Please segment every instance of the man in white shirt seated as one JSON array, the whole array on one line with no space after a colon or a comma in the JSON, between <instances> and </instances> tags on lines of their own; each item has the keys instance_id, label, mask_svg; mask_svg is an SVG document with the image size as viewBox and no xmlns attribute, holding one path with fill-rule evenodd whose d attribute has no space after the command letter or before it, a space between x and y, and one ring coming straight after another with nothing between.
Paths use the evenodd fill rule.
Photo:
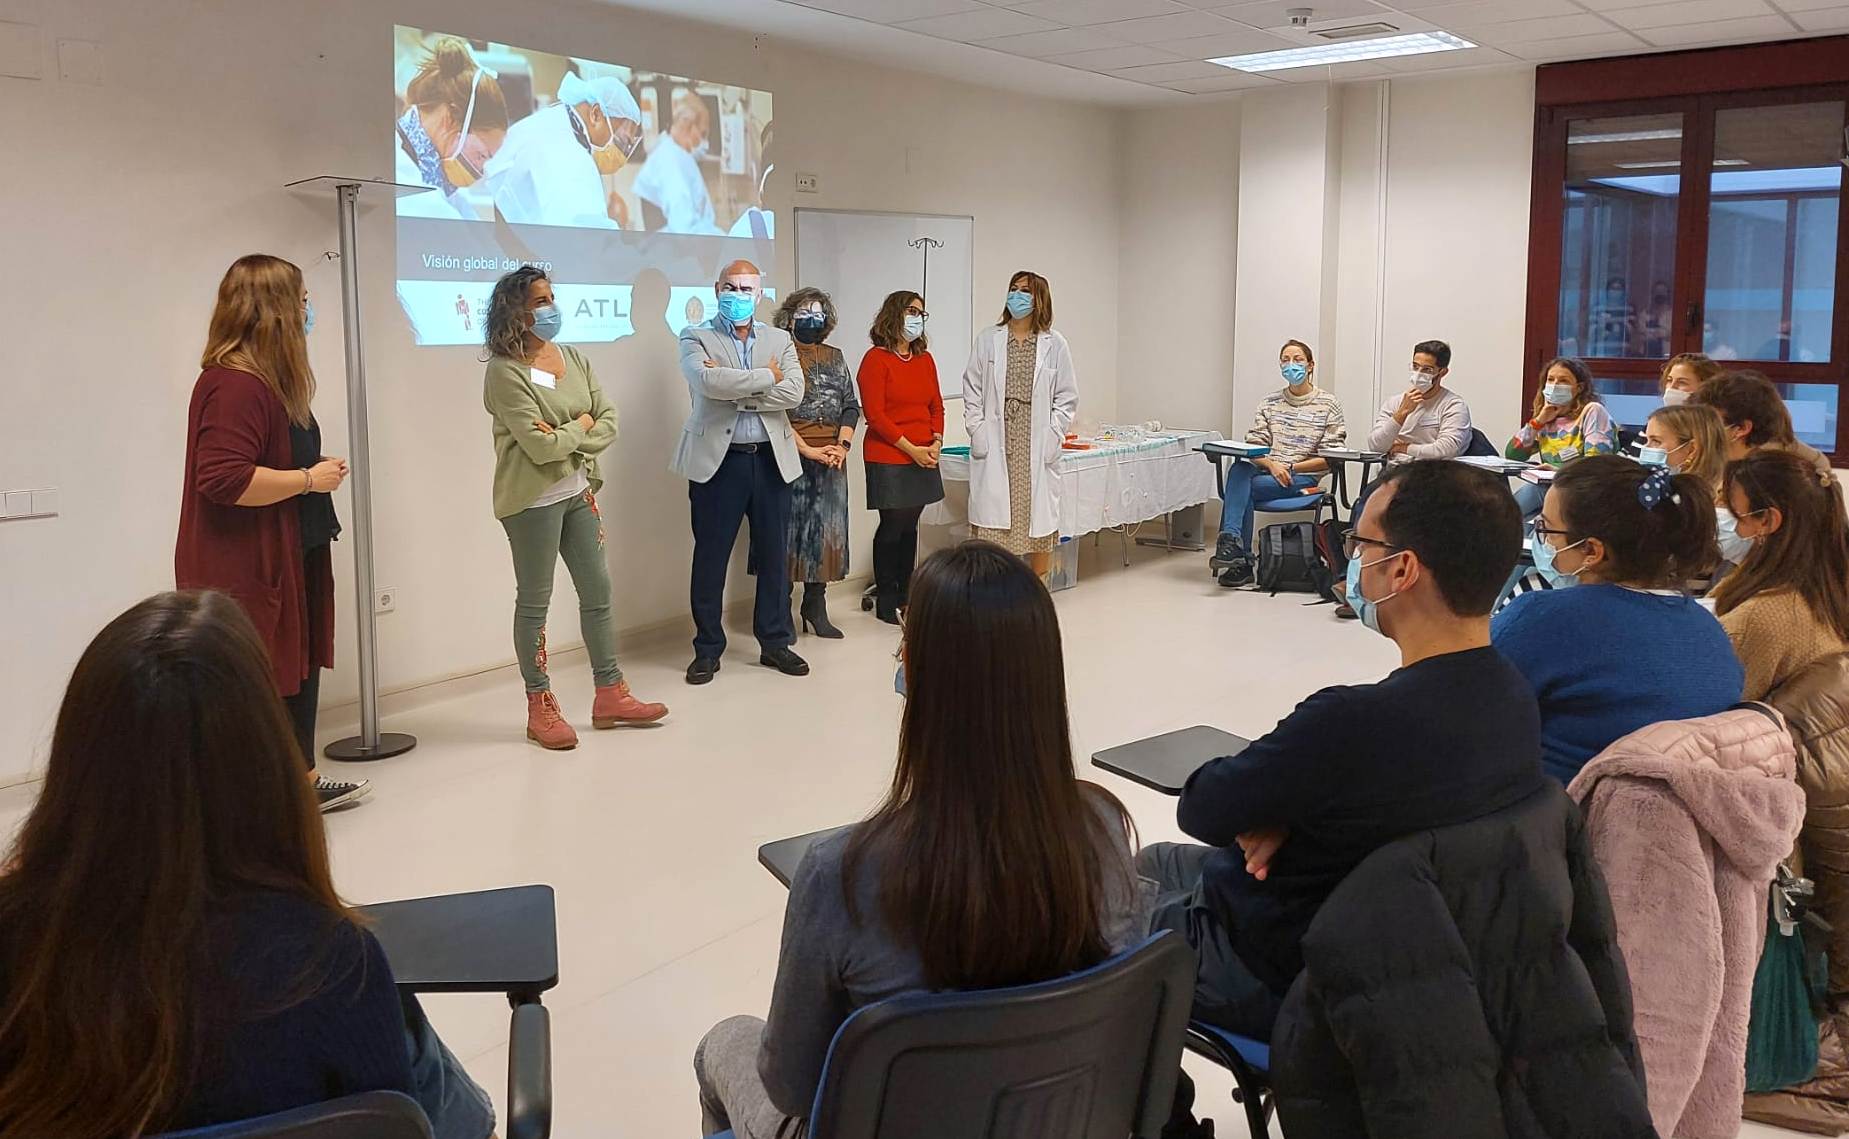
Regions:
<instances>
[{"instance_id":1,"label":"man in white shirt seated","mask_svg":"<svg viewBox=\"0 0 1849 1139\"><path fill-rule=\"evenodd\" d=\"M676 104L669 129L658 140L634 183L633 191L644 204L645 228L669 233L722 234L715 223L715 211L698 158L707 152L710 117L705 103L697 97L688 97Z\"/></svg>"},{"instance_id":2,"label":"man in white shirt seated","mask_svg":"<svg viewBox=\"0 0 1849 1139\"><path fill-rule=\"evenodd\" d=\"M1444 341L1430 340L1414 346L1408 391L1390 398L1381 408L1368 437L1369 450L1388 453L1393 464L1422 459L1452 459L1464 454L1473 437L1470 410L1462 397L1442 385L1449 372L1451 349Z\"/></svg>"}]
</instances>

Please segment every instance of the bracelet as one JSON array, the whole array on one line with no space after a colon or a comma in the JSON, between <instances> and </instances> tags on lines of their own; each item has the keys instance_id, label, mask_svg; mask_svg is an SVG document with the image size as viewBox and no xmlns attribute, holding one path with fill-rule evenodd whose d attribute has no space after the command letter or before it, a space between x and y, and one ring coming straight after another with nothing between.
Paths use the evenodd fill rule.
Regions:
<instances>
[{"instance_id":1,"label":"bracelet","mask_svg":"<svg viewBox=\"0 0 1849 1139\"><path fill-rule=\"evenodd\" d=\"M304 487L300 493L304 495L312 492L313 488L313 478L311 470L307 466L300 469L304 475Z\"/></svg>"}]
</instances>

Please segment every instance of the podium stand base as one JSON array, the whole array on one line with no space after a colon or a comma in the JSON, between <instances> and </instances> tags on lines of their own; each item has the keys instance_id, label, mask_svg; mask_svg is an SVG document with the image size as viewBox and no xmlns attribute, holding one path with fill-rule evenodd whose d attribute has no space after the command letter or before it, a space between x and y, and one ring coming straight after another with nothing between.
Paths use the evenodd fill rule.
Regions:
<instances>
[{"instance_id":1,"label":"podium stand base","mask_svg":"<svg viewBox=\"0 0 1849 1139\"><path fill-rule=\"evenodd\" d=\"M417 744L416 736L404 733L382 732L379 736L378 747L366 747L363 737L356 736L342 739L328 745L322 752L326 758L346 762L369 762L393 757L412 750Z\"/></svg>"}]
</instances>

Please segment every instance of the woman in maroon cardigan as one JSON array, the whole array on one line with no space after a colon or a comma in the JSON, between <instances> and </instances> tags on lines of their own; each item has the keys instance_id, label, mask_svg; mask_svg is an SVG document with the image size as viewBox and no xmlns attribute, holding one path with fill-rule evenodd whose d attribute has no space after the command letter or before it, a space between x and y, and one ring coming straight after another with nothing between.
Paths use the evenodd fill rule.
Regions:
<instances>
[{"instance_id":1,"label":"woman in maroon cardigan","mask_svg":"<svg viewBox=\"0 0 1849 1139\"><path fill-rule=\"evenodd\" d=\"M189 412L187 455L175 563L177 588L218 590L232 596L249 615L267 649L277 688L287 706L323 811L354 802L370 790L368 782L343 783L315 776L314 734L320 670L332 666L334 613L331 544L340 531L330 496L348 474L345 461L320 455L320 429L309 408L316 385L307 361L306 334L314 320L299 268L281 259L256 253L236 260L222 279Z\"/></svg>"}]
</instances>

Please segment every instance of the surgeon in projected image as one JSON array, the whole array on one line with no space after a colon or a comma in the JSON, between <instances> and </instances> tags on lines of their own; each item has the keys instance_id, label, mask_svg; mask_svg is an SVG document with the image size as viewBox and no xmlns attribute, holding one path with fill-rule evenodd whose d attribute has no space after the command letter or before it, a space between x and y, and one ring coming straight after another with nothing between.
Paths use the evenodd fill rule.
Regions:
<instances>
[{"instance_id":1,"label":"surgeon in projected image","mask_svg":"<svg viewBox=\"0 0 1849 1139\"><path fill-rule=\"evenodd\" d=\"M507 137L509 121L505 99L495 72L479 64L465 40L443 36L428 51L405 91L406 109L396 124L395 179L401 184L430 186L438 192L411 195L399 201L398 216L458 218L474 217L474 213L460 197L461 189L478 181L485 165L499 150Z\"/></svg>"},{"instance_id":2,"label":"surgeon in projected image","mask_svg":"<svg viewBox=\"0 0 1849 1139\"><path fill-rule=\"evenodd\" d=\"M711 117L704 101L689 94L676 101L669 131L657 142L634 183L634 192L643 203L644 228L671 233L718 234L714 206L698 161L707 151Z\"/></svg>"},{"instance_id":3,"label":"surgeon in projected image","mask_svg":"<svg viewBox=\"0 0 1849 1139\"><path fill-rule=\"evenodd\" d=\"M485 168L499 213L510 223L613 229L622 228L602 176L618 172L635 152L641 140L641 112L636 100L622 80L608 76L588 80L568 72L559 85L558 101L513 124L501 149Z\"/></svg>"}]
</instances>

